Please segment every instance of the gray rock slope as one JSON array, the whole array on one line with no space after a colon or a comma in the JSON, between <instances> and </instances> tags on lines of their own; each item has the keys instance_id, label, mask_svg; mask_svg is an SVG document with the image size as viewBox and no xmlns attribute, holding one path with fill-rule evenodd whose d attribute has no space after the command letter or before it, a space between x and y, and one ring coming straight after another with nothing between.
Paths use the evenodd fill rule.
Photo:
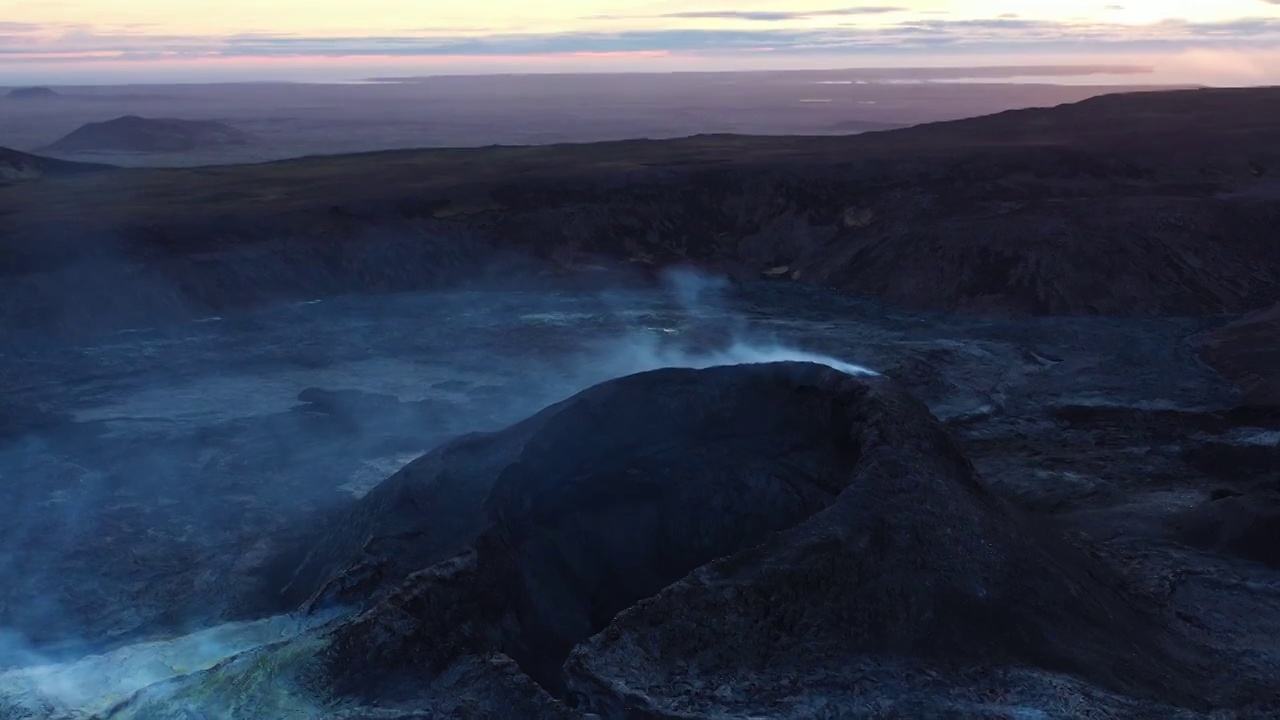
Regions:
<instances>
[{"instance_id":1,"label":"gray rock slope","mask_svg":"<svg viewBox=\"0 0 1280 720\"><path fill-rule=\"evenodd\" d=\"M473 718L506 708L509 717L855 717L889 701L906 713L1007 711L1010 703L1073 702L1131 716L1210 706L1232 690L1215 684L1196 639L1112 570L992 496L949 436L923 405L886 378L853 376L813 364L784 363L643 373L598 385L499 433L465 437L415 461L314 535L296 567L278 580L284 601L309 605L354 604L363 611L316 636L307 675L330 703Z\"/></svg>"}]
</instances>

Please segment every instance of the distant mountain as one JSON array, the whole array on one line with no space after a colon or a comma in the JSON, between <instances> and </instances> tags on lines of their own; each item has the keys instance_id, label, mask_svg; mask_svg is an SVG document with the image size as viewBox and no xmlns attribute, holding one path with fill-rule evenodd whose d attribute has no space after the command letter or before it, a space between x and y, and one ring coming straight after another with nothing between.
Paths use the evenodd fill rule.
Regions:
<instances>
[{"instance_id":1,"label":"distant mountain","mask_svg":"<svg viewBox=\"0 0 1280 720\"><path fill-rule=\"evenodd\" d=\"M197 151L250 144L251 135L222 122L195 120L142 118L137 116L125 116L113 120L85 125L45 148L46 150L67 153L99 152L160 153Z\"/></svg>"},{"instance_id":2,"label":"distant mountain","mask_svg":"<svg viewBox=\"0 0 1280 720\"><path fill-rule=\"evenodd\" d=\"M24 87L10 90L5 97L13 99L40 99L61 97L60 94L48 87Z\"/></svg>"},{"instance_id":3,"label":"distant mountain","mask_svg":"<svg viewBox=\"0 0 1280 720\"><path fill-rule=\"evenodd\" d=\"M46 176L88 172L114 169L108 165L81 163L52 159L0 147L0 186L36 179Z\"/></svg>"}]
</instances>

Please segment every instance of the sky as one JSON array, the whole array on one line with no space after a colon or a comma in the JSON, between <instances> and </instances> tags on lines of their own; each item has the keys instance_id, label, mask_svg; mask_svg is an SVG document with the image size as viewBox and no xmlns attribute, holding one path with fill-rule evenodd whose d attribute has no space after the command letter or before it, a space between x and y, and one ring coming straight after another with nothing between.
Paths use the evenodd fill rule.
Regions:
<instances>
[{"instance_id":1,"label":"sky","mask_svg":"<svg viewBox=\"0 0 1280 720\"><path fill-rule=\"evenodd\" d=\"M231 80L351 80L372 75L525 72L651 71L1138 62L1155 67L1160 81L1236 84L1280 83L1280 0L1119 0L1096 2L1057 0L883 0L863 4L843 0L0 0L0 84Z\"/></svg>"}]
</instances>

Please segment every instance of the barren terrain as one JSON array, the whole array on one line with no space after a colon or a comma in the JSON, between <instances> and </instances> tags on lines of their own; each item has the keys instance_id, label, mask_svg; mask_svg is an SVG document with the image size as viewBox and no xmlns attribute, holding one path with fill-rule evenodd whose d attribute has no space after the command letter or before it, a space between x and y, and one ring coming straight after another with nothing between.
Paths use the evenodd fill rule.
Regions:
<instances>
[{"instance_id":1,"label":"barren terrain","mask_svg":"<svg viewBox=\"0 0 1280 720\"><path fill-rule=\"evenodd\" d=\"M373 720L509 716L563 720L962 717L1266 720L1280 712L1280 408L1275 397L1275 303L1280 300L1280 90L1260 88L1120 94L1072 104L844 137L699 136L674 140L397 151L202 168L101 168L5 152L0 200L0 569L0 714L2 720Z\"/></svg>"},{"instance_id":2,"label":"barren terrain","mask_svg":"<svg viewBox=\"0 0 1280 720\"><path fill-rule=\"evenodd\" d=\"M692 263L737 277L776 277L884 298L910 307L1021 314L1210 314L1247 312L1280 301L1280 247L1273 242L1280 205L1280 89L1259 88L1110 95L1068 105L843 137L765 137L710 135L664 141L402 151L301 159L259 165L85 173L0 187L0 240L4 322L55 328L107 322L162 304L173 312L216 313L278 297L311 297L336 292L431 288L487 274L580 273L605 264L649 271L673 263Z\"/></svg>"},{"instance_id":3,"label":"barren terrain","mask_svg":"<svg viewBox=\"0 0 1280 720\"><path fill-rule=\"evenodd\" d=\"M411 78L341 84L251 83L52 88L59 95L45 98L5 98L0 87L0 145L28 151L46 147L85 124L129 116L223 122L257 138L253 145L176 153L59 153L58 158L125 165L172 166L256 162L294 157L410 148L521 145L678 137L702 133L785 134L843 134L986 114L1012 108L1052 105L1142 86L1142 74L1123 67L1089 76L1090 68L879 70L603 75L531 75ZM1004 78L1025 74L1030 82L1008 83ZM1070 84L1078 75L1091 79L1091 84Z\"/></svg>"}]
</instances>

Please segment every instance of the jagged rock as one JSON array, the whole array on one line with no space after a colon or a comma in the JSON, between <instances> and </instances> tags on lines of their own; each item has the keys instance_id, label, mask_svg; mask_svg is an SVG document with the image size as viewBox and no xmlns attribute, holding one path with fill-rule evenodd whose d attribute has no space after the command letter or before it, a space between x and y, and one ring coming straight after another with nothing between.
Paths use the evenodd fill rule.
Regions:
<instances>
[{"instance_id":1,"label":"jagged rock","mask_svg":"<svg viewBox=\"0 0 1280 720\"><path fill-rule=\"evenodd\" d=\"M1240 388L1243 402L1253 405L1280 407L1280 304L1269 309L1252 314L1207 334L1201 341L1201 354L1205 361Z\"/></svg>"},{"instance_id":2,"label":"jagged rock","mask_svg":"<svg viewBox=\"0 0 1280 720\"><path fill-rule=\"evenodd\" d=\"M1280 496L1271 497L1219 492L1215 498L1174 518L1173 527L1179 539L1193 546L1227 553L1280 568Z\"/></svg>"},{"instance_id":3,"label":"jagged rock","mask_svg":"<svg viewBox=\"0 0 1280 720\"><path fill-rule=\"evenodd\" d=\"M787 679L823 677L839 685L867 667L909 666L934 677L975 668L1063 672L1116 692L1192 703L1206 691L1192 645L1103 566L995 498L928 410L886 377L856 377L812 363L777 364L647 372L595 386L500 433L468 436L425 456L385 482L305 544L311 549L288 580L283 596L311 604L364 604L365 612L331 630L321 660L325 685L341 696L411 707L482 658L506 656L548 692L600 717L808 717L829 686L805 697L787 696Z\"/></svg>"}]
</instances>

